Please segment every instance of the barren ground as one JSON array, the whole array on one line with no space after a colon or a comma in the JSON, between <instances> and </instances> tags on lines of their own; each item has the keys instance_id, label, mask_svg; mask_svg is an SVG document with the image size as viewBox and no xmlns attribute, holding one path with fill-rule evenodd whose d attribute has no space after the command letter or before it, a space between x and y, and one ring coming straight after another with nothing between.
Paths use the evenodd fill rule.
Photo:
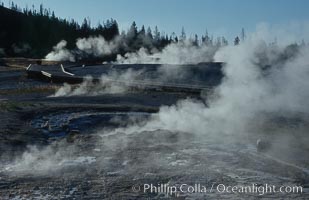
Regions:
<instances>
[{"instance_id":1,"label":"barren ground","mask_svg":"<svg viewBox=\"0 0 309 200\"><path fill-rule=\"evenodd\" d=\"M127 125L132 119L142 121L157 111L163 105L173 105L180 99L188 98L187 94L138 91L121 94L106 94L98 96L82 97L83 96L48 98L60 85L27 79L24 68L29 63L25 61L5 61L1 62L0 72L0 199L156 199L253 199L260 198L309 199L309 164L307 143L303 141L299 148L290 148L288 152L292 155L275 159L271 153L256 153L255 138L236 138L239 142L235 143L235 138L231 139L227 136L221 139L200 137L190 133L161 130L146 131L134 134L128 134L120 132L110 135L99 131ZM303 186L303 193L272 193L261 195L254 193L221 193L215 190L206 192L184 193L180 192L170 195L159 193L143 192L143 184L168 184L172 186L178 186L182 184L193 185L199 183L207 188L216 187L221 184L228 186L256 184L258 186L266 184L280 186ZM139 185L141 190L136 192L131 188L135 185ZM45 128L46 122L54 128ZM198 95L189 97L199 99ZM33 150L34 145L37 149Z\"/></svg>"}]
</instances>

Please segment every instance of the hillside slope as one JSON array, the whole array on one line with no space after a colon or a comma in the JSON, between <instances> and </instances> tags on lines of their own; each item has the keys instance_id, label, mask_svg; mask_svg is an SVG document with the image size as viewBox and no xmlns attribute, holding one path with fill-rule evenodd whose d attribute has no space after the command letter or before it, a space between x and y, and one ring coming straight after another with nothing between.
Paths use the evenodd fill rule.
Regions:
<instances>
[{"instance_id":1,"label":"hillside slope","mask_svg":"<svg viewBox=\"0 0 309 200\"><path fill-rule=\"evenodd\" d=\"M119 34L118 26L116 20L109 20L110 23L100 27L101 28L91 28L89 21L85 20L81 26L73 20L69 21L55 17L55 14L49 10L45 9L41 6L40 11L23 9L22 13L18 8L12 10L2 6L0 6L0 56L18 56L36 58L41 58L51 51L53 46L55 46L60 40L66 40L69 48L71 49L75 47L76 38L87 37L91 35L101 35L108 40Z\"/></svg>"}]
</instances>

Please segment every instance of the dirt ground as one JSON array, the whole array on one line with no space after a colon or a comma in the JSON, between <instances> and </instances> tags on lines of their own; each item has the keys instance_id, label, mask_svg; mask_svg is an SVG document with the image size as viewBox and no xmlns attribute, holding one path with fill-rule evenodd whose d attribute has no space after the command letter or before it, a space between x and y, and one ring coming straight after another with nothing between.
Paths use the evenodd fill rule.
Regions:
<instances>
[{"instance_id":1,"label":"dirt ground","mask_svg":"<svg viewBox=\"0 0 309 200\"><path fill-rule=\"evenodd\" d=\"M142 131L134 134L128 134L120 131L110 133L109 129L125 126L131 123L141 122L157 112L162 105L173 105L180 99L192 98L199 99L201 97L178 93L163 93L152 91L137 91L121 94L104 94L97 96L50 97L61 84L53 84L26 78L25 68L30 61L20 60L1 60L0 75L0 199L258 199L309 199L309 162L307 149L291 149L290 153L298 156L291 160L274 158L271 154L258 153L254 142L249 139L239 138L228 136L222 138L200 137L192 133L174 132L163 130ZM219 187L228 186L254 186L262 188L265 184L277 186L302 186L302 192L270 192L265 194L261 191L249 192L221 192ZM151 191L147 188L151 183L158 188L162 185L173 186L178 188L177 192L171 194L165 190L157 191ZM201 191L196 184L206 188L206 191ZM193 192L187 188L191 186L195 187Z\"/></svg>"}]
</instances>

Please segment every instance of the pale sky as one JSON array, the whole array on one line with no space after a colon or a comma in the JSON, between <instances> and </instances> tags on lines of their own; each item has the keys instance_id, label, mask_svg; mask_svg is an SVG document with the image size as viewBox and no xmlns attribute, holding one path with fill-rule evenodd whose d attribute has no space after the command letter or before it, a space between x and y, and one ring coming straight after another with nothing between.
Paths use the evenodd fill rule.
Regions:
<instances>
[{"instance_id":1,"label":"pale sky","mask_svg":"<svg viewBox=\"0 0 309 200\"><path fill-rule=\"evenodd\" d=\"M41 3L47 8L53 10L58 17L70 19L74 19L81 23L86 16L91 19L92 25L96 25L100 21L105 21L106 19L113 18L119 23L120 29L127 30L134 20L139 28L143 25L149 26L153 29L156 24L161 31L170 34L174 32L179 35L183 26L188 36L192 35L196 33L200 35L205 33L206 29L215 36L225 36L230 40L240 34L242 26L248 32L254 31L257 24L264 22L273 25L282 25L295 22L300 23L309 22L309 0L86 0L13 0L21 7L28 6L30 9L34 4L37 9ZM9 5L10 0L1 0L5 5Z\"/></svg>"}]
</instances>

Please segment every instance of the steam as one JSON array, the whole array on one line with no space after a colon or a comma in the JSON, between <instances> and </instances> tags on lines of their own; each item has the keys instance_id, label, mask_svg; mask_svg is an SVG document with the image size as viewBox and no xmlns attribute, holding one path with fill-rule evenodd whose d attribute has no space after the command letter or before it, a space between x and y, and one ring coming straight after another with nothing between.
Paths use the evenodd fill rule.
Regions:
<instances>
[{"instance_id":1,"label":"steam","mask_svg":"<svg viewBox=\"0 0 309 200\"><path fill-rule=\"evenodd\" d=\"M91 76L89 76L85 77L83 83L74 88L70 85L65 83L62 87L58 89L53 97L68 96L75 96L82 95L93 96L105 94L115 94L128 92L130 83L137 78L142 71L133 71L129 68L127 71L121 72L112 71L107 74L101 76L101 77L98 83L95 82Z\"/></svg>"},{"instance_id":2,"label":"steam","mask_svg":"<svg viewBox=\"0 0 309 200\"><path fill-rule=\"evenodd\" d=\"M103 57L109 55L118 51L121 46L123 46L122 37L117 37L110 41L106 41L102 36L98 36L96 37L82 38L78 38L76 42L76 49L74 50L70 50L66 49L67 42L64 40L60 41L53 49L55 49L47 55L46 55L45 59L55 61L68 61L75 62L76 59L82 57L86 56L99 57Z\"/></svg>"},{"instance_id":3,"label":"steam","mask_svg":"<svg viewBox=\"0 0 309 200\"><path fill-rule=\"evenodd\" d=\"M44 148L45 149L40 149L34 146L29 146L27 150L18 158L15 161L15 162L6 166L6 171L10 172L19 173L27 173L31 174L34 173L37 175L41 174L45 174L49 172L53 172L58 171L67 167L87 165L91 164L96 161L95 157L87 156L83 156L75 157L71 156L78 153L78 148L74 145L67 144L64 140L56 143L52 143L51 145Z\"/></svg>"},{"instance_id":4,"label":"steam","mask_svg":"<svg viewBox=\"0 0 309 200\"><path fill-rule=\"evenodd\" d=\"M158 51L154 49L149 53L146 48L141 48L138 52L128 53L123 56L119 55L117 57L117 63L126 64L146 63L151 64L155 63L158 64L195 64L203 62L209 62L213 61L213 57L218 48L213 46L208 46L204 45L198 46L194 45L191 41L187 40L177 43L172 43L166 46L162 51Z\"/></svg>"},{"instance_id":5,"label":"steam","mask_svg":"<svg viewBox=\"0 0 309 200\"><path fill-rule=\"evenodd\" d=\"M109 42L105 40L102 36L97 36L99 37L80 38L77 40L76 45L78 49L90 55L95 55L93 56L99 57L112 54L113 53L118 50L121 41L120 37L118 37L115 39Z\"/></svg>"},{"instance_id":6,"label":"steam","mask_svg":"<svg viewBox=\"0 0 309 200\"><path fill-rule=\"evenodd\" d=\"M225 77L221 85L215 88L213 94L206 97L207 106L201 101L190 99L183 100L172 106L162 106L159 112L153 115L142 123L127 126L110 130L103 129L97 133L103 137L103 141L108 141L108 136L112 135L123 134L127 136L131 134L136 134L149 131L155 135L155 131L162 130L192 134L201 138L227 140L231 142L262 133L263 137L274 136L280 145L284 147L291 140L301 141L308 137L305 126L308 122L309 106L309 69L309 46L287 45L294 43L292 35L278 38L282 43L270 45L262 39L271 35L264 25L258 28L256 32L247 37L246 41L237 46L229 46L218 49L210 49L206 47L197 47L186 44L171 44L160 52L152 52L152 55L144 49L136 53L128 54L124 57L117 57L118 63L148 63L157 62L158 57L160 62L173 63L197 63L215 60L226 63L223 69ZM115 91L104 81L109 79L118 80L134 80L137 76L135 72L129 71L125 74L112 74L102 77L98 86L94 86L90 77L80 86L74 90L68 84L58 91L55 96L102 93ZM93 39L80 42L86 51L92 52L99 50L93 43ZM276 124L272 122L274 118L287 118L287 123ZM290 124L289 119L299 119L303 122L295 127ZM25 155L24 161L33 162L37 160ZM301 134L301 138L296 137L292 134ZM280 138L284 130L285 139ZM56 46L54 51L62 52ZM271 129L267 129L267 125L271 125ZM122 91L118 87L116 91ZM87 46L89 42L93 45Z\"/></svg>"},{"instance_id":7,"label":"steam","mask_svg":"<svg viewBox=\"0 0 309 200\"><path fill-rule=\"evenodd\" d=\"M143 47L136 52L129 52L122 56L118 53L115 63L122 64L136 64L140 63L147 64L195 64L203 62L209 62L213 61L213 57L215 53L219 47L215 46L211 46L203 45L199 46L195 45L191 40L186 40L176 43L172 43L163 48L160 52L156 48L152 48L149 50ZM107 56L119 52L120 48L124 49L128 49L127 45L127 41L121 36L119 36L114 39L110 41L106 41L101 35L97 37L81 38L77 39L76 45L77 49L72 51L66 50L66 41L63 40L55 46L53 51L46 56L46 59L50 60L61 61L69 60L72 61L84 56L101 57Z\"/></svg>"},{"instance_id":8,"label":"steam","mask_svg":"<svg viewBox=\"0 0 309 200\"><path fill-rule=\"evenodd\" d=\"M225 78L222 84L217 87L213 95L207 97L207 106L202 102L198 102L189 99L178 102L177 104L169 107L162 107L159 113L154 115L151 120L141 126L139 125L116 129L115 133L121 132L129 134L146 131L164 130L193 133L199 136L212 136L220 138L224 135L237 136L252 136L263 133L261 137L266 137L280 134L283 138L283 131L290 135L289 138L293 138L292 134L298 134L303 131L302 129L308 121L309 107L308 101L309 95L309 61L307 56L309 52L309 46L285 45L292 42L284 40L283 45L277 44L269 45L263 40L266 30L258 30L257 32L248 37L247 41L238 46L230 46L219 49L215 54L214 60L226 63L224 69ZM303 121L296 129L293 129L291 120L296 119ZM272 121L279 118L283 118L287 119L287 124L277 124ZM271 133L265 129L268 125L272 126ZM308 135L303 135L303 137L308 137Z\"/></svg>"},{"instance_id":9,"label":"steam","mask_svg":"<svg viewBox=\"0 0 309 200\"><path fill-rule=\"evenodd\" d=\"M61 40L55 47L53 47L54 50L47 55L46 55L45 59L47 60L56 61L65 61L70 60L68 61L74 62L75 60L75 58L73 54L67 49L66 48L67 42L65 40Z\"/></svg>"},{"instance_id":10,"label":"steam","mask_svg":"<svg viewBox=\"0 0 309 200\"><path fill-rule=\"evenodd\" d=\"M26 43L25 43L21 45L20 46L15 44L12 45L12 48L14 52L15 53L19 54L29 52L31 49L30 45Z\"/></svg>"}]
</instances>

